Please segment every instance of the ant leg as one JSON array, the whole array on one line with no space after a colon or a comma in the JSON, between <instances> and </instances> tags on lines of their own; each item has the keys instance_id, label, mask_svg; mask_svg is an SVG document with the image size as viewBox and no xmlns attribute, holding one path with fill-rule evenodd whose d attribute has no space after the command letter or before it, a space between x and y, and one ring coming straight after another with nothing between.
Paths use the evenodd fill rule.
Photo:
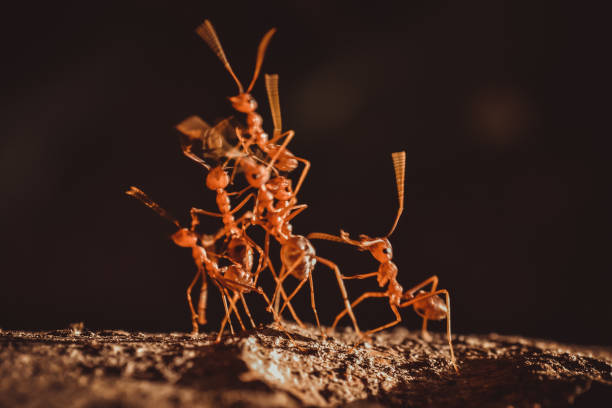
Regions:
<instances>
[{"instance_id":1,"label":"ant leg","mask_svg":"<svg viewBox=\"0 0 612 408\"><path fill-rule=\"evenodd\" d=\"M289 130L284 133L280 134L279 134L270 139L269 143L273 144L274 143L275 143L282 138L286 136L292 138L293 138L294 134L294 132L293 130Z\"/></svg>"},{"instance_id":2,"label":"ant leg","mask_svg":"<svg viewBox=\"0 0 612 408\"><path fill-rule=\"evenodd\" d=\"M237 308L235 304L239 297L239 292L235 291L234 292L234 296L231 298L230 303L230 311L233 310L238 320L241 327L242 331L246 331L246 329L241 318ZM229 290L225 289L226 292L229 299Z\"/></svg>"},{"instance_id":3,"label":"ant leg","mask_svg":"<svg viewBox=\"0 0 612 408\"><path fill-rule=\"evenodd\" d=\"M397 309L397 306L390 304L390 306L392 310L396 317L396 320L374 329L366 331L366 335L368 336L374 333L385 329L389 327L391 327L397 324L402 320L400 315Z\"/></svg>"},{"instance_id":4,"label":"ant leg","mask_svg":"<svg viewBox=\"0 0 612 408\"><path fill-rule=\"evenodd\" d=\"M281 315L284 309L287 305L287 301L288 302L298 293L302 286L306 283L307 279L308 278L306 278L301 281L300 282L294 290L288 297L283 304L283 305L280 309L279 315Z\"/></svg>"},{"instance_id":5,"label":"ant leg","mask_svg":"<svg viewBox=\"0 0 612 408\"><path fill-rule=\"evenodd\" d=\"M300 204L302 205L297 205L291 208L291 210L296 210L288 216L285 220L285 222L289 222L290 221L302 212L308 207L307 204Z\"/></svg>"},{"instance_id":6,"label":"ant leg","mask_svg":"<svg viewBox=\"0 0 612 408\"><path fill-rule=\"evenodd\" d=\"M193 214L200 214L207 215L215 217L223 217L223 214L212 212L196 208L193 208L189 211L191 212L193 218Z\"/></svg>"},{"instance_id":7,"label":"ant leg","mask_svg":"<svg viewBox=\"0 0 612 408\"><path fill-rule=\"evenodd\" d=\"M316 255L316 259L320 262L324 264L333 270L336 276L341 292L345 306L347 312L353 323L355 329L357 333L361 336L362 334L360 330L355 317L350 303L349 302L348 297L345 286L343 280L343 276L340 272L338 266L334 263L326 259Z\"/></svg>"},{"instance_id":8,"label":"ant leg","mask_svg":"<svg viewBox=\"0 0 612 408\"><path fill-rule=\"evenodd\" d=\"M399 307L403 307L411 305L421 300L441 294L444 294L446 302L447 312L446 321L447 319L447 338L450 350L451 362L456 372L458 372L458 368L457 366L452 344L451 327L451 321L450 296L447 290L443 289L427 293L410 300L399 305Z\"/></svg>"},{"instance_id":9,"label":"ant leg","mask_svg":"<svg viewBox=\"0 0 612 408\"><path fill-rule=\"evenodd\" d=\"M200 324L206 324L206 317L207 295L207 282L206 275L203 270L202 275L202 283L199 300L198 305L198 315Z\"/></svg>"},{"instance_id":10,"label":"ant leg","mask_svg":"<svg viewBox=\"0 0 612 408\"><path fill-rule=\"evenodd\" d=\"M342 243L347 243L344 240L336 236L329 234L325 233L313 232L307 235L308 240L312 239L316 239L325 240Z\"/></svg>"},{"instance_id":11,"label":"ant leg","mask_svg":"<svg viewBox=\"0 0 612 408\"><path fill-rule=\"evenodd\" d=\"M231 299L229 299L230 306L229 307L229 313L225 301L225 296L224 289L220 288L221 289L224 302L224 306L226 306L226 315L223 320L221 324L221 328L217 337L216 342L220 341L225 325L229 322L230 328L232 335L235 335L231 321L231 312L233 311L236 315L244 331L244 327L241 322L240 317L236 308L235 304L237 297L235 296ZM228 299L229 297L229 292L225 291L227 294Z\"/></svg>"},{"instance_id":12,"label":"ant leg","mask_svg":"<svg viewBox=\"0 0 612 408\"><path fill-rule=\"evenodd\" d=\"M191 220L191 226L190 231L195 231L195 229L199 224L199 219L196 214L192 211L190 212Z\"/></svg>"},{"instance_id":13,"label":"ant leg","mask_svg":"<svg viewBox=\"0 0 612 408\"><path fill-rule=\"evenodd\" d=\"M271 168L281 154L281 153L285 151L287 146L294 136L296 134L292 130L288 131L279 137L279 139L284 136L286 135L287 136L285 140L270 160L268 164L268 168Z\"/></svg>"},{"instance_id":14,"label":"ant leg","mask_svg":"<svg viewBox=\"0 0 612 408\"><path fill-rule=\"evenodd\" d=\"M285 269L286 269L284 265L283 266L282 264L279 278L276 281L276 287L272 297L271 302L274 303L277 297L279 291L282 286L282 283L284 280L288 275L288 273L285 273ZM272 309L272 304L268 304L268 309ZM277 308L275 307L275 313L279 314L276 310Z\"/></svg>"},{"instance_id":15,"label":"ant leg","mask_svg":"<svg viewBox=\"0 0 612 408\"><path fill-rule=\"evenodd\" d=\"M244 296L242 292L240 292L240 296L243 306L248 317L252 326L252 328L256 328L256 326L254 322L249 309L245 300Z\"/></svg>"},{"instance_id":16,"label":"ant leg","mask_svg":"<svg viewBox=\"0 0 612 408\"><path fill-rule=\"evenodd\" d=\"M358 279L364 279L378 275L378 272L370 272L372 273L361 274L349 276L343 276L344 281L345 280Z\"/></svg>"},{"instance_id":17,"label":"ant leg","mask_svg":"<svg viewBox=\"0 0 612 408\"><path fill-rule=\"evenodd\" d=\"M355 307L364 300L368 298L377 297L384 297L388 296L384 293L382 292L367 292L363 294L357 299L351 303L351 307L353 308ZM334 321L333 325L331 327L332 330L334 330L341 318L348 313L346 308L341 312L339 313Z\"/></svg>"},{"instance_id":18,"label":"ant leg","mask_svg":"<svg viewBox=\"0 0 612 408\"><path fill-rule=\"evenodd\" d=\"M191 294L192 289L200 275L202 271L199 267L195 276L191 283L186 290L186 294L189 307L191 312L192 322L192 335L197 335L199 331L197 322L198 316L195 311L192 301Z\"/></svg>"},{"instance_id":19,"label":"ant leg","mask_svg":"<svg viewBox=\"0 0 612 408\"><path fill-rule=\"evenodd\" d=\"M287 295L282 285L281 285L279 290L280 294L283 298L292 316L295 321L301 328L305 328L305 326L301 320L297 315L291 303L287 301ZM278 285L279 279L276 274L271 262L268 257L268 265L275 281ZM278 311L274 311L278 314Z\"/></svg>"},{"instance_id":20,"label":"ant leg","mask_svg":"<svg viewBox=\"0 0 612 408\"><path fill-rule=\"evenodd\" d=\"M233 209L228 213L233 214L236 212L246 204L251 197L255 197L253 193L250 193L246 198Z\"/></svg>"},{"instance_id":21,"label":"ant leg","mask_svg":"<svg viewBox=\"0 0 612 408\"><path fill-rule=\"evenodd\" d=\"M304 350L303 348L296 344L293 338L289 333L282 323L281 319L280 318L276 312L272 309L270 312L272 313L274 318L275 322L277 322L282 331L287 335L293 345L295 345L299 350L303 352ZM259 293L263 296L266 302L270 305L271 301L263 291L261 291L257 293Z\"/></svg>"},{"instance_id":22,"label":"ant leg","mask_svg":"<svg viewBox=\"0 0 612 408\"><path fill-rule=\"evenodd\" d=\"M438 276L434 275L410 289L404 292L403 297L413 297L415 292L420 289L426 286L430 283L432 284L430 293L436 291L438 283ZM428 338L427 325L428 320L426 316L422 316L423 320L422 329L422 334L424 338Z\"/></svg>"},{"instance_id":23,"label":"ant leg","mask_svg":"<svg viewBox=\"0 0 612 408\"><path fill-rule=\"evenodd\" d=\"M284 264L283 266L286 270L283 274L281 270L281 273L280 282L277 282L277 286L275 292L274 291L273 301L275 300L277 296L279 291L279 286L283 284L282 283L293 271L300 263L303 259L306 254L305 252L302 252L298 258L293 263L290 267L286 268ZM275 304L275 309L279 306Z\"/></svg>"},{"instance_id":24,"label":"ant leg","mask_svg":"<svg viewBox=\"0 0 612 408\"><path fill-rule=\"evenodd\" d=\"M320 324L320 323L315 303L314 286L313 282L312 273L309 274L309 279L311 295L311 305L314 312L317 325L321 333L321 335L324 339L327 337Z\"/></svg>"},{"instance_id":25,"label":"ant leg","mask_svg":"<svg viewBox=\"0 0 612 408\"><path fill-rule=\"evenodd\" d=\"M431 292L435 291L437 287L438 283L438 276L434 275L427 279L410 289L405 291L403 296L401 297L405 297L408 295L414 295L415 292L420 289L426 286L428 285L426 284L432 283L432 288Z\"/></svg>"},{"instance_id":26,"label":"ant leg","mask_svg":"<svg viewBox=\"0 0 612 408\"><path fill-rule=\"evenodd\" d=\"M310 161L307 160L302 158L296 157L295 158L295 159L304 163L304 167L297 184L293 194L296 197L309 171L311 165Z\"/></svg>"},{"instance_id":27,"label":"ant leg","mask_svg":"<svg viewBox=\"0 0 612 408\"><path fill-rule=\"evenodd\" d=\"M267 260L267 264L273 274L278 289L279 282L277 278L269 256L270 236L270 232L266 228L265 243L265 252ZM276 300L276 295L274 295L272 300L274 303L274 310L277 315L279 311L280 300ZM280 287L281 293L285 293L284 297L286 298L286 294L282 285ZM282 276L283 270L283 266L282 265L280 273Z\"/></svg>"},{"instance_id":28,"label":"ant leg","mask_svg":"<svg viewBox=\"0 0 612 408\"><path fill-rule=\"evenodd\" d=\"M225 310L225 317L222 322L219 330L218 335L215 341L216 343L220 342L226 323L230 322L229 323L231 333L234 334L234 331L233 326L231 322L231 318L227 305L227 301L225 295L225 294L221 288L219 287L221 294Z\"/></svg>"}]
</instances>

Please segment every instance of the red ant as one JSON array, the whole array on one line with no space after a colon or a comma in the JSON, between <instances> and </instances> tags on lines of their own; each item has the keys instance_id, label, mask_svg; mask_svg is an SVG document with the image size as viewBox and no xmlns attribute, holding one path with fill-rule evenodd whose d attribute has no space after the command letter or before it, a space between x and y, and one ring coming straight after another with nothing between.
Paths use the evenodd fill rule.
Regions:
<instances>
[{"instance_id":1,"label":"red ant","mask_svg":"<svg viewBox=\"0 0 612 408\"><path fill-rule=\"evenodd\" d=\"M226 315L222 322L216 341L220 341L225 325L229 321L231 333L234 334L230 316L233 310L243 330L246 330L235 304L239 296L253 328L256 328L243 294L254 291L262 295L267 303L271 302L261 288L254 286L253 275L239 263L235 262L228 266L218 267L217 258L226 256L210 253L204 246L198 244L198 240L202 241L202 238L194 231L197 221L192 215L192 225L190 229L181 227L179 222L138 188L132 187L125 193L138 199L161 216L167 219L180 229L170 237L178 246L191 248L193 257L198 270L187 290L187 297L192 316L193 329L192 334L198 334L198 321L202 324L206 323L205 315L207 282L206 281L206 273L210 277L221 293ZM192 288L201 275L203 281L200 300L197 314L192 304L191 293ZM234 291L234 295L229 302L229 309L227 300L230 296L229 290ZM210 245L215 242L207 238L204 245ZM274 312L275 320L280 321ZM280 327L286 332L281 322Z\"/></svg>"},{"instance_id":2,"label":"red ant","mask_svg":"<svg viewBox=\"0 0 612 408\"><path fill-rule=\"evenodd\" d=\"M327 259L317 256L313 246L305 236L295 235L288 228L281 226L276 229L272 229L258 217L266 210L274 211L273 205L273 194L268 189L268 182L270 178L270 169L273 165L276 157L266 166L257 163L250 157L240 159L240 164L245 174L246 179L250 186L259 190L257 198L254 223L262 227L281 244L281 257L282 265L279 277L274 276L277 284L272 300L273 302L280 291L282 297L284 290L281 284L290 274L301 281L291 295L286 298L282 310L286 306L290 307L290 301L304 284L309 280L311 291L311 304L317 324L323 336L326 336L321 328L315 303L314 292L314 286L312 278L312 272L317 261L322 263L334 271L339 285L346 308L352 320L357 333L361 334L348 299L340 271L336 264ZM290 138L286 138L280 149L284 149ZM272 310L272 304L268 303L268 310ZM288 217L284 220L285 224L292 217Z\"/></svg>"},{"instance_id":3,"label":"red ant","mask_svg":"<svg viewBox=\"0 0 612 408\"><path fill-rule=\"evenodd\" d=\"M366 332L366 336L398 324L402 320L397 308L412 306L418 315L423 318L422 332L427 334L427 319L440 320L447 318L447 337L450 349L452 365L457 369L452 345L450 319L450 302L448 290L437 290L438 276L432 276L418 285L404 292L402 287L397 281L398 268L392 260L393 252L388 237L394 232L404 207L405 151L393 153L392 157L397 184L399 207L394 223L390 231L384 238L372 238L363 234L359 236L359 241L350 239L349 234L342 230L339 237L323 233L312 233L307 236L313 239L322 239L345 243L356 246L363 251L369 251L380 264L379 269L375 272L345 277L343 279L364 279L376 276L378 284L381 288L388 284L386 291L382 292L367 292L351 303L351 307L355 307L365 299L375 297L387 297L396 320ZM344 309L336 318L332 326L333 330L346 313ZM433 287L429 293L420 289L431 283ZM437 295L445 295L445 302Z\"/></svg>"},{"instance_id":4,"label":"red ant","mask_svg":"<svg viewBox=\"0 0 612 408\"><path fill-rule=\"evenodd\" d=\"M278 115L273 115L275 130L274 137L270 141L262 126L264 120L256 111L258 104L250 93L259 75L267 47L276 30L274 28L266 32L259 45L253 77L246 91L232 69L219 40L215 30L209 20L205 20L196 30L198 34L209 46L221 61L238 86L238 95L229 98L234 110L246 114L247 127L245 131L251 137L245 141L239 133L238 137L242 141L244 149L248 152L250 145L255 144L270 157L279 156L275 165L278 170L289 172L294 170L300 161L309 167L310 163L306 160L295 156L275 143L284 137L292 138L295 132L291 131L281 133L280 109L276 108ZM266 76L266 86L277 90L278 75ZM278 96L276 92L276 105L271 101L271 107L278 107Z\"/></svg>"},{"instance_id":5,"label":"red ant","mask_svg":"<svg viewBox=\"0 0 612 408\"><path fill-rule=\"evenodd\" d=\"M187 289L187 298L189 307L191 312L193 329L192 334L198 334L198 322L201 324L206 324L207 283L206 274L206 267L211 266L211 262L216 262L216 257L212 256L212 261L207 256L207 250L215 244L208 239L203 240L204 246L198 244L198 236L194 229L197 224L197 220L192 219L192 225L190 229L181 227L180 223L165 210L147 196L144 192L133 186L125 193L139 200L158 214L171 222L179 228L170 238L179 246L191 248L193 258L197 268L196 275ZM202 277L202 284L198 306L198 314L194 309L191 296L192 289L200 276ZM209 262L204 262L207 258Z\"/></svg>"}]
</instances>

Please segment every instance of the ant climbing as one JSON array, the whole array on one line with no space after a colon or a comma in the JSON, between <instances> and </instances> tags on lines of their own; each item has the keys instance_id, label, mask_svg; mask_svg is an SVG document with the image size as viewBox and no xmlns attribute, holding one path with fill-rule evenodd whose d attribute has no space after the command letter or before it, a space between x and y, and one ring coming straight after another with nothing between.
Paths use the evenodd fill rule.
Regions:
<instances>
[{"instance_id":1,"label":"ant climbing","mask_svg":"<svg viewBox=\"0 0 612 408\"><path fill-rule=\"evenodd\" d=\"M448 291L444 289L437 290L438 276L433 276L412 288L404 292L403 288L397 281L398 268L392 260L393 252L389 238L395 230L404 207L405 151L392 153L392 157L398 193L398 211L391 229L385 237L372 238L364 234L359 235L359 240L352 240L346 231L341 230L340 237L324 233L312 233L307 236L312 239L321 239L344 243L355 246L362 251L369 251L374 258L380 263L378 270L374 272L345 277L342 279L364 279L376 276L378 285L382 288L387 284L387 289L383 292L366 292L350 304L353 308L367 298L373 298L388 297L390 307L396 318L395 320L365 332L366 337L372 334L398 324L402 319L397 308L412 306L418 315L423 318L422 332L427 337L427 320L447 320L447 339L449 344L452 364L457 370L451 337L450 310L450 300ZM338 314L331 328L334 329L342 317L346 314L346 309ZM427 292L421 289L429 284L433 285L431 291ZM438 296L445 295L445 302Z\"/></svg>"},{"instance_id":2,"label":"ant climbing","mask_svg":"<svg viewBox=\"0 0 612 408\"><path fill-rule=\"evenodd\" d=\"M231 312L233 311L244 331L244 325L235 304L239 297L253 328L256 327L244 296L245 293L256 292L263 296L265 301L269 304L269 300L261 288L255 287L252 274L239 263L235 262L228 266L219 267L217 260L221 257L227 258L226 256L214 254L198 243L201 238L194 230L198 220L192 219L192 226L188 229L180 226L179 222L164 209L151 199L142 190L132 187L125 193L139 200L148 207L177 226L179 230L170 237L178 246L191 248L193 257L198 270L187 290L187 297L192 316L193 329L192 334L198 335L198 321L202 324L206 323L205 315L207 282L206 275L210 277L221 293L226 315L222 322L216 341L219 342L223 333L225 325L229 322L231 333L235 334L231 321ZM192 303L191 290L201 275L203 282L198 310L197 314ZM215 241L207 240L205 245ZM230 298L230 290L235 294ZM278 320L274 312L275 320ZM281 323L281 329L285 330Z\"/></svg>"},{"instance_id":3,"label":"ant climbing","mask_svg":"<svg viewBox=\"0 0 612 408\"><path fill-rule=\"evenodd\" d=\"M276 29L269 30L264 36L259 44L253 77L246 91L231 67L215 30L209 20L205 20L196 30L198 34L209 46L217 56L238 86L238 95L229 98L233 108L238 112L246 114L246 129L237 128L238 137L246 153L249 154L250 146L255 144L270 157L279 156L275 164L276 169L287 172L291 172L298 166L298 162L303 162L308 168L311 164L305 159L297 157L276 143L284 137L291 139L295 134L292 130L282 133L282 125L280 117L280 109L278 103L278 75L266 75L266 84L270 101L270 105L273 112L274 132L273 138L269 140L267 133L263 129L263 119L256 111L258 106L257 102L250 93L259 75L267 47ZM245 140L242 134L249 134L249 138Z\"/></svg>"}]
</instances>

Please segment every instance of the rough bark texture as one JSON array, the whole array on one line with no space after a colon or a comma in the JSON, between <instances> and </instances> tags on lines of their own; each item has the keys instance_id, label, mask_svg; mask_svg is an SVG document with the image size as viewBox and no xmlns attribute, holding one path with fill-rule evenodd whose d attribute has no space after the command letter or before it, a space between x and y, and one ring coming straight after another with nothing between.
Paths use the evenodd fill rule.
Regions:
<instances>
[{"instance_id":1,"label":"rough bark texture","mask_svg":"<svg viewBox=\"0 0 612 408\"><path fill-rule=\"evenodd\" d=\"M62 330L38 333L14 331L0 332L0 407L183 407L239 406L244 407L286 407L347 405L356 407L399 406L430 407L460 407L464 406L513 407L564 406L574 402L579 406L594 406L612 401L612 353L610 349L572 346L537 340L491 334L487 336L459 335L453 339L460 371L456 374L449 363L449 349L443 335L434 335L430 342L419 335L400 328L374 336L372 344L353 347L356 335L350 330L335 333L333 338L321 339L312 328L303 329L288 325L295 342L291 342L283 332L270 325L235 336L226 336L220 344L214 344L214 335L202 335L196 338L183 334L149 334L112 331Z\"/></svg>"}]
</instances>

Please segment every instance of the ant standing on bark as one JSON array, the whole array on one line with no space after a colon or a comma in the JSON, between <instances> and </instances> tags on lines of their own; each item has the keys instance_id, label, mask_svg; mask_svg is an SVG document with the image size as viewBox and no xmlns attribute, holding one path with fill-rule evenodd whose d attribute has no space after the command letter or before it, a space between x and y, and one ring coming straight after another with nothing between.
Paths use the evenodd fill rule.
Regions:
<instances>
[{"instance_id":1,"label":"ant standing on bark","mask_svg":"<svg viewBox=\"0 0 612 408\"><path fill-rule=\"evenodd\" d=\"M438 277L433 276L412 288L404 292L402 287L397 281L398 268L392 260L393 256L392 246L388 238L394 231L404 208L405 151L392 153L398 193L399 208L393 225L389 233L385 237L377 238L372 238L364 234L359 235L359 240L352 240L347 232L341 230L340 237L323 233L312 233L307 236L312 239L321 239L344 243L356 246L362 251L369 251L380 264L378 270L374 272L345 277L342 279L364 279L376 276L378 285L382 288L387 284L387 289L383 292L366 292L350 304L353 308L367 298L380 297L387 297L391 309L396 317L394 321L364 332L367 336L397 324L402 320L398 308L412 306L418 315L423 318L422 332L426 334L427 320L447 320L447 339L449 344L452 364L457 371L451 337L450 314L450 301L448 291L444 289L437 291ZM333 330L342 317L346 314L346 310L338 314L332 326ZM419 290L431 283L432 287L430 292ZM437 295L445 295L445 302Z\"/></svg>"}]
</instances>

